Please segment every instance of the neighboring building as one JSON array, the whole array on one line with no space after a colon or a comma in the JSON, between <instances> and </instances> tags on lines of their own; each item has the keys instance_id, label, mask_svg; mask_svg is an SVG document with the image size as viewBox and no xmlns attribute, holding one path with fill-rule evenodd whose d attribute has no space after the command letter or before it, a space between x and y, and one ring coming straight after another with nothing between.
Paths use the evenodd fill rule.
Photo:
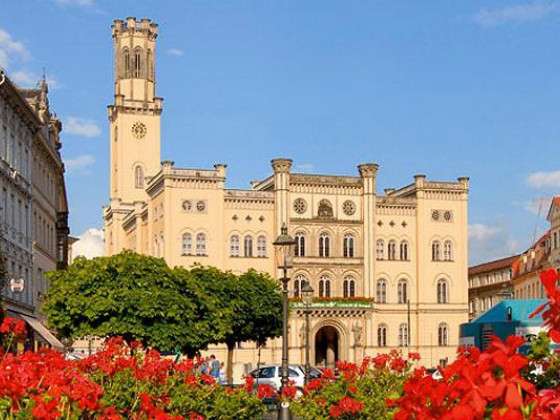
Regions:
<instances>
[{"instance_id":1,"label":"neighboring building","mask_svg":"<svg viewBox=\"0 0 560 420\"><path fill-rule=\"evenodd\" d=\"M512 298L514 296L511 279L512 271L512 263L517 260L518 256L512 256L480 264L469 268L469 320L476 317L504 299Z\"/></svg>"},{"instance_id":2,"label":"neighboring building","mask_svg":"<svg viewBox=\"0 0 560 420\"><path fill-rule=\"evenodd\" d=\"M504 340L511 335L517 335L525 338L526 342L520 349L521 353L526 353L529 349L529 344L532 339L538 336L539 332L544 331L542 313L531 318L531 314L540 306L546 302L544 299L527 299L519 300L504 300L500 302L476 319L462 325L460 329L460 341L462 345L468 346L470 345L475 346L482 350L486 349L494 336L496 336Z\"/></svg>"},{"instance_id":3,"label":"neighboring building","mask_svg":"<svg viewBox=\"0 0 560 420\"><path fill-rule=\"evenodd\" d=\"M551 267L549 260L551 255L550 236L550 230L544 234L526 251L517 258L512 265L512 281L515 299L538 299L547 297L539 276L540 272Z\"/></svg>"},{"instance_id":4,"label":"neighboring building","mask_svg":"<svg viewBox=\"0 0 560 420\"><path fill-rule=\"evenodd\" d=\"M7 260L8 282L24 283L23 291L15 293L10 290L9 283L2 297L9 314L25 319L47 342L53 339L40 323L40 299L48 287L43 273L66 266L66 247L69 230L67 221L68 211L64 180L64 169L59 151L61 146L59 135L61 128L60 122L49 110L47 85L45 80L41 81L37 89L20 89L6 77L0 88L0 165L2 238L1 243L2 250ZM37 336L33 339L40 341L41 337Z\"/></svg>"},{"instance_id":5,"label":"neighboring building","mask_svg":"<svg viewBox=\"0 0 560 420\"><path fill-rule=\"evenodd\" d=\"M455 182L430 181L423 175L416 175L412 183L402 188L386 190L384 196L376 193L377 164L371 163L359 164L356 176L315 175L292 172L292 160L273 159L271 176L253 183L250 190L226 189L226 164L216 164L213 169L189 169L176 167L171 161L160 162L160 120L164 100L156 96L155 55L158 26L148 19L114 20L112 28L115 64L114 104L109 106L111 160L110 165L110 202L103 212L107 256L126 249L163 258L172 266L209 265L239 273L251 268L276 276L273 242L284 224L297 241L296 256L289 286L291 295L297 298L304 282L309 281L317 297L311 317L311 358L314 365L332 365L338 358L357 362L365 356L400 348L420 353L426 365L435 365L454 358L459 340L459 325L468 320L467 245L468 178L462 177ZM290 363L301 363L304 356L304 317L298 302L294 302L290 320ZM247 343L235 352L236 373L257 359L255 347ZM263 361L280 363L281 339L270 341L262 351ZM407 309L408 300L410 304L410 326ZM222 361L226 353L219 353Z\"/></svg>"}]
</instances>

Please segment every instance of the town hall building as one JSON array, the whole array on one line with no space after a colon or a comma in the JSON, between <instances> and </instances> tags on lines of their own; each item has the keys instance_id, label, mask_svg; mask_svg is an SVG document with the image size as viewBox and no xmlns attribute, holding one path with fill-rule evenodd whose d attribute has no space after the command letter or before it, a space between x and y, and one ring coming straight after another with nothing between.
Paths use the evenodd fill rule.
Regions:
<instances>
[{"instance_id":1,"label":"town hall building","mask_svg":"<svg viewBox=\"0 0 560 420\"><path fill-rule=\"evenodd\" d=\"M359 163L353 176L307 174L294 172L291 158L272 159L270 177L254 182L247 190L227 189L227 167L221 162L208 169L183 168L160 158L160 122L164 99L157 97L155 63L158 26L149 19L131 19L115 20L112 26L114 50L114 103L108 107L110 130L110 202L103 212L107 256L125 249L164 258L170 266L191 266L196 263L240 273L252 268L276 276L273 242L284 224L297 242L289 286L291 297L298 298L304 282L309 282L315 293L311 316L311 364L332 366L337 359L355 361L394 349L419 352L426 367L453 360L458 345L459 325L468 321L467 230L468 178L462 176L455 181L434 181L417 174L407 186L378 193L376 183L379 166L374 163ZM289 363L303 363L305 354L304 315L300 301L293 299L289 327ZM239 374L257 359L255 346L244 342L235 353L235 371ZM264 361L280 363L281 339L268 341L261 353Z\"/></svg>"}]
</instances>

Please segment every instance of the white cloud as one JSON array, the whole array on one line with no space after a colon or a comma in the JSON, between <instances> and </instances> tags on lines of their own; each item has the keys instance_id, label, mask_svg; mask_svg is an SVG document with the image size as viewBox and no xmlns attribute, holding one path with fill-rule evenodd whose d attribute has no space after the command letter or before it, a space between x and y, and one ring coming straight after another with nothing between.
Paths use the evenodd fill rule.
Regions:
<instances>
[{"instance_id":1,"label":"white cloud","mask_svg":"<svg viewBox=\"0 0 560 420\"><path fill-rule=\"evenodd\" d=\"M182 56L184 55L184 51L180 49L176 48L171 48L167 50L167 52L169 55L178 56Z\"/></svg>"},{"instance_id":2,"label":"white cloud","mask_svg":"<svg viewBox=\"0 0 560 420\"><path fill-rule=\"evenodd\" d=\"M99 126L92 120L75 117L70 116L66 119L63 125L63 128L66 133L89 138L97 137L101 134L101 130Z\"/></svg>"},{"instance_id":3,"label":"white cloud","mask_svg":"<svg viewBox=\"0 0 560 420\"><path fill-rule=\"evenodd\" d=\"M14 40L10 34L6 31L0 28L0 67L8 68L12 59L18 59L25 60L29 59L31 55L23 43L19 41Z\"/></svg>"},{"instance_id":4,"label":"white cloud","mask_svg":"<svg viewBox=\"0 0 560 420\"><path fill-rule=\"evenodd\" d=\"M540 20L557 11L558 11L558 4L553 1L533 1L525 3L512 5L493 9L483 9L474 15L474 21L481 26L495 26L511 22L526 22Z\"/></svg>"},{"instance_id":5,"label":"white cloud","mask_svg":"<svg viewBox=\"0 0 560 420\"><path fill-rule=\"evenodd\" d=\"M65 167L69 173L72 172L80 172L85 174L89 174L88 168L95 163L95 159L93 155L85 154L87 155L81 155L74 158L69 158L64 160Z\"/></svg>"},{"instance_id":6,"label":"white cloud","mask_svg":"<svg viewBox=\"0 0 560 420\"><path fill-rule=\"evenodd\" d=\"M471 264L476 264L489 261L496 259L513 255L520 252L520 242L513 238L507 229L498 225L489 225L477 223L469 225L468 235L469 237L469 260Z\"/></svg>"},{"instance_id":7,"label":"white cloud","mask_svg":"<svg viewBox=\"0 0 560 420\"><path fill-rule=\"evenodd\" d=\"M105 252L104 241L104 233L102 229L90 228L79 236L79 240L72 244L72 258L75 258L79 256L84 256L87 258L91 258L103 256Z\"/></svg>"},{"instance_id":8,"label":"white cloud","mask_svg":"<svg viewBox=\"0 0 560 420\"><path fill-rule=\"evenodd\" d=\"M92 6L95 4L95 0L54 0L56 4L63 6L74 6L87 7Z\"/></svg>"},{"instance_id":9,"label":"white cloud","mask_svg":"<svg viewBox=\"0 0 560 420\"><path fill-rule=\"evenodd\" d=\"M550 188L560 188L560 170L556 171L550 171L548 172L544 171L540 171L532 173L527 177L527 184L532 187L537 189Z\"/></svg>"},{"instance_id":10,"label":"white cloud","mask_svg":"<svg viewBox=\"0 0 560 420\"><path fill-rule=\"evenodd\" d=\"M541 217L546 217L549 209L552 197L538 197L524 203L524 209L532 213Z\"/></svg>"}]
</instances>

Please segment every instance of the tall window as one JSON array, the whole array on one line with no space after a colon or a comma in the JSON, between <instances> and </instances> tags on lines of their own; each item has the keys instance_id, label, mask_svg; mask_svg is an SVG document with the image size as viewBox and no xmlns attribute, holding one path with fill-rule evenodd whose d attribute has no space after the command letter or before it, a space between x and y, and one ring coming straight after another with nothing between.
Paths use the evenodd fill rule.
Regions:
<instances>
[{"instance_id":1,"label":"tall window","mask_svg":"<svg viewBox=\"0 0 560 420\"><path fill-rule=\"evenodd\" d=\"M441 246L440 242L436 240L432 242L432 261L440 261L441 257Z\"/></svg>"},{"instance_id":2,"label":"tall window","mask_svg":"<svg viewBox=\"0 0 560 420\"><path fill-rule=\"evenodd\" d=\"M147 54L147 78L150 80L154 80L154 69L152 57L152 53L150 49L148 49Z\"/></svg>"},{"instance_id":3,"label":"tall window","mask_svg":"<svg viewBox=\"0 0 560 420\"><path fill-rule=\"evenodd\" d=\"M376 256L377 260L383 260L384 258L384 242L382 239L378 239L376 242Z\"/></svg>"},{"instance_id":4,"label":"tall window","mask_svg":"<svg viewBox=\"0 0 560 420\"><path fill-rule=\"evenodd\" d=\"M300 257L306 256L305 255L305 234L302 232L297 232L295 236L296 243L295 246L295 256Z\"/></svg>"},{"instance_id":5,"label":"tall window","mask_svg":"<svg viewBox=\"0 0 560 420\"><path fill-rule=\"evenodd\" d=\"M354 256L354 239L353 235L349 234L344 235L343 244L343 256L349 258L355 257Z\"/></svg>"},{"instance_id":6,"label":"tall window","mask_svg":"<svg viewBox=\"0 0 560 420\"><path fill-rule=\"evenodd\" d=\"M437 303L444 304L444 303L448 303L448 284L446 280L444 279L440 279L437 283Z\"/></svg>"},{"instance_id":7,"label":"tall window","mask_svg":"<svg viewBox=\"0 0 560 420\"><path fill-rule=\"evenodd\" d=\"M328 234L329 233L324 232L320 234L319 241L319 256L322 257L329 257L330 255L330 238Z\"/></svg>"},{"instance_id":8,"label":"tall window","mask_svg":"<svg viewBox=\"0 0 560 420\"><path fill-rule=\"evenodd\" d=\"M123 77L125 78L129 78L130 76L131 71L130 66L130 54L128 48L124 48L123 51Z\"/></svg>"},{"instance_id":9,"label":"tall window","mask_svg":"<svg viewBox=\"0 0 560 420\"><path fill-rule=\"evenodd\" d=\"M380 347L386 347L387 345L387 326L384 324L380 324L377 329L377 346Z\"/></svg>"},{"instance_id":10,"label":"tall window","mask_svg":"<svg viewBox=\"0 0 560 420\"><path fill-rule=\"evenodd\" d=\"M404 323L403 323L399 325L399 329L398 342L400 347L403 347L408 346L409 342L408 326Z\"/></svg>"},{"instance_id":11,"label":"tall window","mask_svg":"<svg viewBox=\"0 0 560 420\"><path fill-rule=\"evenodd\" d=\"M330 297L331 295L331 291L330 280L328 276L324 275L320 277L319 286L319 296L322 297Z\"/></svg>"},{"instance_id":12,"label":"tall window","mask_svg":"<svg viewBox=\"0 0 560 420\"><path fill-rule=\"evenodd\" d=\"M138 164L135 168L134 172L135 182L135 188L144 188L144 175L143 168L139 165Z\"/></svg>"},{"instance_id":13,"label":"tall window","mask_svg":"<svg viewBox=\"0 0 560 420\"><path fill-rule=\"evenodd\" d=\"M305 276L301 274L300 274L295 277L294 283L293 296L296 297L300 297L301 295L301 291L306 282L307 281Z\"/></svg>"},{"instance_id":14,"label":"tall window","mask_svg":"<svg viewBox=\"0 0 560 420\"><path fill-rule=\"evenodd\" d=\"M391 260L395 260L396 258L396 241L392 240L390 240L388 244L388 259Z\"/></svg>"},{"instance_id":15,"label":"tall window","mask_svg":"<svg viewBox=\"0 0 560 420\"><path fill-rule=\"evenodd\" d=\"M387 283L385 279L379 279L378 281L377 279L376 292L376 302L379 303L386 303L387 301Z\"/></svg>"},{"instance_id":16,"label":"tall window","mask_svg":"<svg viewBox=\"0 0 560 420\"><path fill-rule=\"evenodd\" d=\"M438 327L438 345L441 346L447 346L448 344L448 328L447 324L443 323L440 323Z\"/></svg>"},{"instance_id":17,"label":"tall window","mask_svg":"<svg viewBox=\"0 0 560 420\"><path fill-rule=\"evenodd\" d=\"M192 253L192 235L189 233L184 233L182 236L182 255L191 255Z\"/></svg>"},{"instance_id":18,"label":"tall window","mask_svg":"<svg viewBox=\"0 0 560 420\"><path fill-rule=\"evenodd\" d=\"M197 234L196 239L196 255L199 256L203 256L207 255L206 252L206 235L202 232Z\"/></svg>"},{"instance_id":19,"label":"tall window","mask_svg":"<svg viewBox=\"0 0 560 420\"><path fill-rule=\"evenodd\" d=\"M233 257L239 257L240 255L240 240L238 235L232 235L230 239L230 256Z\"/></svg>"},{"instance_id":20,"label":"tall window","mask_svg":"<svg viewBox=\"0 0 560 420\"><path fill-rule=\"evenodd\" d=\"M266 257L266 248L267 246L266 241L266 237L263 235L261 235L257 237L257 256L260 257Z\"/></svg>"},{"instance_id":21,"label":"tall window","mask_svg":"<svg viewBox=\"0 0 560 420\"><path fill-rule=\"evenodd\" d=\"M444 243L444 260L447 261L452 261L453 259L452 247L452 243L450 240L446 240Z\"/></svg>"},{"instance_id":22,"label":"tall window","mask_svg":"<svg viewBox=\"0 0 560 420\"><path fill-rule=\"evenodd\" d=\"M133 69L133 77L135 78L139 78L143 77L142 72L142 49L140 48L135 48L134 52Z\"/></svg>"},{"instance_id":23,"label":"tall window","mask_svg":"<svg viewBox=\"0 0 560 420\"><path fill-rule=\"evenodd\" d=\"M355 280L350 276L346 276L343 282L343 295L345 298L350 297L355 297Z\"/></svg>"},{"instance_id":24,"label":"tall window","mask_svg":"<svg viewBox=\"0 0 560 420\"><path fill-rule=\"evenodd\" d=\"M253 255L253 240L252 236L248 235L247 234L244 238L244 256L247 257L252 257Z\"/></svg>"},{"instance_id":25,"label":"tall window","mask_svg":"<svg viewBox=\"0 0 560 420\"><path fill-rule=\"evenodd\" d=\"M407 282L405 279L401 279L398 283L398 303L401 304L407 303L408 297L408 291Z\"/></svg>"},{"instance_id":26,"label":"tall window","mask_svg":"<svg viewBox=\"0 0 560 420\"><path fill-rule=\"evenodd\" d=\"M403 260L407 260L409 259L408 252L408 242L404 240L400 242L400 259Z\"/></svg>"}]
</instances>

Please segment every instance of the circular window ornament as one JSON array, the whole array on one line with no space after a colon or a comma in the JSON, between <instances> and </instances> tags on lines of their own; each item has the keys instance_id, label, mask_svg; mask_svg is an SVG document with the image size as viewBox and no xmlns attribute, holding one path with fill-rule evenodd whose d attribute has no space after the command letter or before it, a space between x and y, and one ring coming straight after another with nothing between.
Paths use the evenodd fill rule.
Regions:
<instances>
[{"instance_id":1,"label":"circular window ornament","mask_svg":"<svg viewBox=\"0 0 560 420\"><path fill-rule=\"evenodd\" d=\"M343 210L346 215L350 216L356 213L356 206L354 202L350 200L348 200L343 203Z\"/></svg>"},{"instance_id":2,"label":"circular window ornament","mask_svg":"<svg viewBox=\"0 0 560 420\"><path fill-rule=\"evenodd\" d=\"M141 122L138 121L134 123L133 124L131 129L133 134L137 139L141 139L144 138L147 132L147 129L145 124Z\"/></svg>"},{"instance_id":3,"label":"circular window ornament","mask_svg":"<svg viewBox=\"0 0 560 420\"><path fill-rule=\"evenodd\" d=\"M204 201L201 200L197 202L196 207L199 212L201 212L205 211L206 207L206 205Z\"/></svg>"},{"instance_id":4,"label":"circular window ornament","mask_svg":"<svg viewBox=\"0 0 560 420\"><path fill-rule=\"evenodd\" d=\"M444 214L444 220L448 222L450 222L452 219L452 215L451 211L445 211Z\"/></svg>"},{"instance_id":5,"label":"circular window ornament","mask_svg":"<svg viewBox=\"0 0 560 420\"><path fill-rule=\"evenodd\" d=\"M298 214L302 214L306 211L307 207L307 204L304 199L300 198L299 198L295 200L293 204L294 211Z\"/></svg>"},{"instance_id":6,"label":"circular window ornament","mask_svg":"<svg viewBox=\"0 0 560 420\"><path fill-rule=\"evenodd\" d=\"M440 212L437 210L432 210L432 220L437 221L440 219Z\"/></svg>"},{"instance_id":7,"label":"circular window ornament","mask_svg":"<svg viewBox=\"0 0 560 420\"><path fill-rule=\"evenodd\" d=\"M192 202L190 200L186 200L182 202L182 207L184 211L191 211L192 209Z\"/></svg>"}]
</instances>

